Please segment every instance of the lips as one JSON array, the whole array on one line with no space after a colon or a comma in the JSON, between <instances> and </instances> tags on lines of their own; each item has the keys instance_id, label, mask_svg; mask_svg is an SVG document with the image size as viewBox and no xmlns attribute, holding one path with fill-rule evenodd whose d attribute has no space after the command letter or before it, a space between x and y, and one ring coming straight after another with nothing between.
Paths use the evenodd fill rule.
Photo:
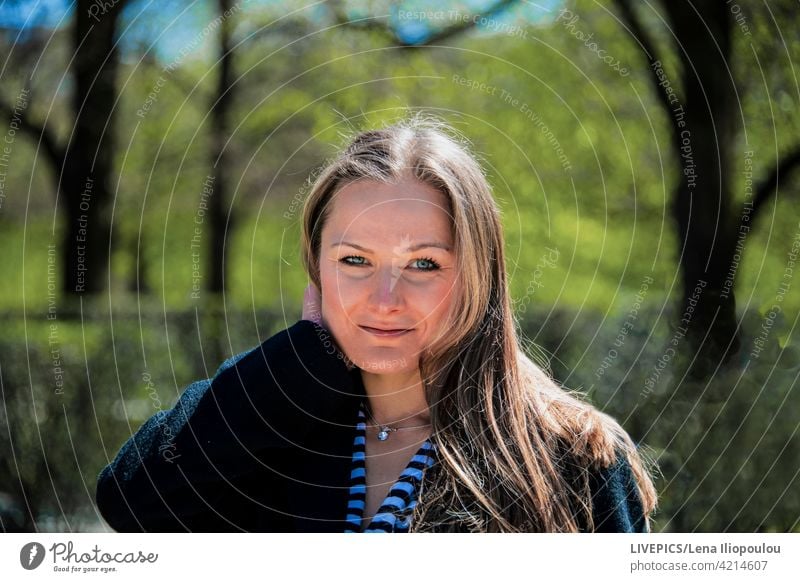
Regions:
<instances>
[{"instance_id":1,"label":"lips","mask_svg":"<svg viewBox=\"0 0 800 582\"><path fill-rule=\"evenodd\" d=\"M366 326L358 326L362 329L367 332L377 336L401 336L414 330L412 329L389 329L377 328Z\"/></svg>"}]
</instances>

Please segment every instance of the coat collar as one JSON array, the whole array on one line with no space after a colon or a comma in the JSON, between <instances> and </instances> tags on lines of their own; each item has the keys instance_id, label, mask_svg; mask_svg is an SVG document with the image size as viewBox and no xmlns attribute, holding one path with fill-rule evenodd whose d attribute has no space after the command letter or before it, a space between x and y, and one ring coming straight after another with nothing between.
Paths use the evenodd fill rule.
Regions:
<instances>
[{"instance_id":1,"label":"coat collar","mask_svg":"<svg viewBox=\"0 0 800 582\"><path fill-rule=\"evenodd\" d=\"M294 466L296 482L291 485L288 503L296 531L313 533L334 532L343 532L345 528L350 485L350 477L353 449L359 406L366 396L359 369L348 372L352 383L347 392L361 398L343 398L341 411L338 417L341 423L332 424L317 422L309 434L308 442L297 448L297 462Z\"/></svg>"}]
</instances>

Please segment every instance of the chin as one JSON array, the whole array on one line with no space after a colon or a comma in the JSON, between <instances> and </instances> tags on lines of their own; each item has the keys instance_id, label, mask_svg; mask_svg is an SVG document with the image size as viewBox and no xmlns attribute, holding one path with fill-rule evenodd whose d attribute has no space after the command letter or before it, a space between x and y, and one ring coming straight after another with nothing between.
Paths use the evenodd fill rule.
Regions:
<instances>
[{"instance_id":1,"label":"chin","mask_svg":"<svg viewBox=\"0 0 800 582\"><path fill-rule=\"evenodd\" d=\"M363 357L353 360L356 366L365 372L376 374L392 374L406 372L415 369L418 364L417 359L401 355L396 357Z\"/></svg>"}]
</instances>

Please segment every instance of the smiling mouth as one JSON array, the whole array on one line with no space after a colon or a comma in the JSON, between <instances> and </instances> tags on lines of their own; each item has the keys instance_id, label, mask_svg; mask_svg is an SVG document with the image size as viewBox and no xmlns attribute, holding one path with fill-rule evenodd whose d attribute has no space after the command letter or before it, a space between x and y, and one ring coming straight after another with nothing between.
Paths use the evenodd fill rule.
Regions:
<instances>
[{"instance_id":1,"label":"smiling mouth","mask_svg":"<svg viewBox=\"0 0 800 582\"><path fill-rule=\"evenodd\" d=\"M369 333L377 336L386 337L394 337L401 336L414 330L412 329L406 329L386 330L373 328L365 326L359 326L360 328Z\"/></svg>"}]
</instances>

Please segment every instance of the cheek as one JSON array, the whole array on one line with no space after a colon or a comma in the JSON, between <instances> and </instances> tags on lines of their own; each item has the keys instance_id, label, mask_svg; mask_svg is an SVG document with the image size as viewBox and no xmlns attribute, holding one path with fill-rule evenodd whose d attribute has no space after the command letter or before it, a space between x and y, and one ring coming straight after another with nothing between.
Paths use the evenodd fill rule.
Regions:
<instances>
[{"instance_id":1,"label":"cheek","mask_svg":"<svg viewBox=\"0 0 800 582\"><path fill-rule=\"evenodd\" d=\"M339 276L335 268L322 269L321 275L322 297L322 312L326 319L331 322L342 318L350 311L357 293L357 288L345 277Z\"/></svg>"},{"instance_id":2,"label":"cheek","mask_svg":"<svg viewBox=\"0 0 800 582\"><path fill-rule=\"evenodd\" d=\"M439 320L443 318L451 307L457 296L457 289L453 281L442 281L433 288L429 290L424 299L424 306L426 311L431 319Z\"/></svg>"}]
</instances>

